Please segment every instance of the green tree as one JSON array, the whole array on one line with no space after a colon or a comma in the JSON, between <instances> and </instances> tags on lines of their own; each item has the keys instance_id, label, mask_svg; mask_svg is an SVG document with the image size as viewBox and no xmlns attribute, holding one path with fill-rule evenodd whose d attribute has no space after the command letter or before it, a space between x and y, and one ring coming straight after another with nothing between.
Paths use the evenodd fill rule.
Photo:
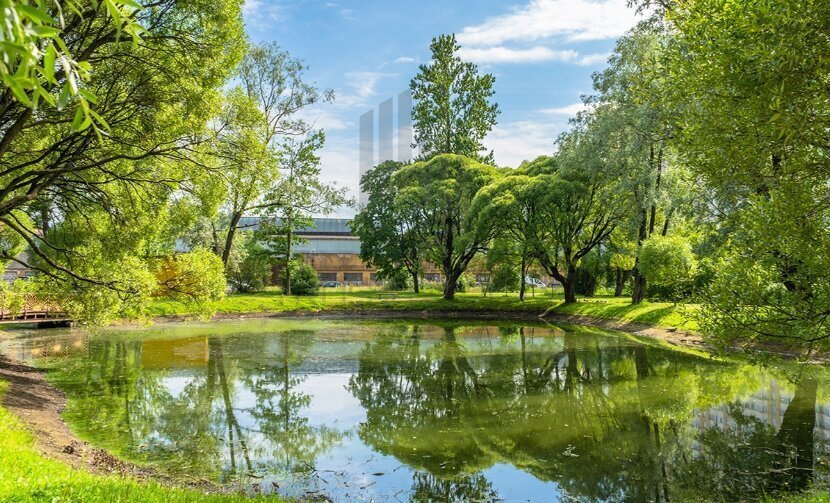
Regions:
<instances>
[{"instance_id":1,"label":"green tree","mask_svg":"<svg viewBox=\"0 0 830 503\"><path fill-rule=\"evenodd\" d=\"M677 147L682 159L710 187L713 202L706 207L725 211L711 211L709 215L721 233L729 232L716 271L715 284L706 292L705 329L718 341L780 340L809 347L825 347L830 335L826 313L830 310L830 285L826 272L830 266L830 233L826 224L830 218L830 169L827 160L830 155L826 132L830 126L830 110L825 99L830 63L825 56L830 48L826 34L830 28L830 4L820 1L792 1L698 0L667 4L662 12L675 38L666 51L673 78L666 97L679 109Z\"/></svg>"},{"instance_id":2,"label":"green tree","mask_svg":"<svg viewBox=\"0 0 830 503\"><path fill-rule=\"evenodd\" d=\"M534 254L547 273L563 285L565 302L576 302L576 288L577 266L594 248L606 241L622 218L625 198L618 192L618 184L612 173L600 172L606 165L597 158L602 155L592 142L576 137L588 134L578 130L565 138L556 158L542 157L525 165L524 170L535 176L534 195L528 196L537 201L535 236L532 242L535 247Z\"/></svg>"},{"instance_id":3,"label":"green tree","mask_svg":"<svg viewBox=\"0 0 830 503\"><path fill-rule=\"evenodd\" d=\"M499 112L498 105L490 101L494 93L492 88L496 78L490 74L479 75L476 64L462 61L458 54L460 48L454 35L442 35L433 39L430 45L431 63L419 66L419 72L410 83L414 104L412 115L415 132L415 142L419 149L421 158L427 160L436 155L448 153L458 154L491 164L493 160L492 152L483 154L486 150L482 142L496 123L496 118Z\"/></svg>"},{"instance_id":4,"label":"green tree","mask_svg":"<svg viewBox=\"0 0 830 503\"><path fill-rule=\"evenodd\" d=\"M427 161L423 161L402 168L392 177L399 190L396 202L406 214L413 215L413 226L426 260L440 267L444 277L444 298L450 300L454 298L457 282L477 253L485 250L495 233L494 222L479 222L480 215L471 209L474 198L480 189L498 177L498 170L467 157L451 154L441 154Z\"/></svg>"},{"instance_id":5,"label":"green tree","mask_svg":"<svg viewBox=\"0 0 830 503\"><path fill-rule=\"evenodd\" d=\"M280 167L292 172L298 162L304 162L323 141L322 133L313 133L309 124L300 116L300 112L315 104L331 102L334 98L333 91L319 89L304 81L307 66L300 60L293 58L275 43L253 46L239 65L238 78L241 83L239 92L247 98L247 104L240 98L231 103L232 115L238 109L248 109L252 104L259 112L259 117L246 111L243 117L253 120L253 124L246 123L230 124L230 129L237 128L233 135L246 139L238 146L231 143L232 154L228 156L233 170L222 169L226 174L227 195L222 210L227 218L221 251L223 260L226 264L241 218L248 213L266 212L281 206L282 198L291 194L275 194L280 188L277 184ZM290 179L286 189L299 187L295 179ZM308 137L298 143L292 143L291 138ZM227 157L220 154L220 163Z\"/></svg>"},{"instance_id":6,"label":"green tree","mask_svg":"<svg viewBox=\"0 0 830 503\"><path fill-rule=\"evenodd\" d=\"M649 282L655 285L665 287L675 291L684 287L688 288L693 282L696 271L696 258L688 241L677 235L669 237L656 235L651 237L642 244L639 255L639 259L641 272Z\"/></svg>"},{"instance_id":7,"label":"green tree","mask_svg":"<svg viewBox=\"0 0 830 503\"><path fill-rule=\"evenodd\" d=\"M290 262L294 259L293 247L302 240L296 236L297 230L314 227L313 214L329 214L340 206L351 204L345 189L323 182L320 177L320 159L317 153L322 147L325 137L321 131L315 131L301 140L289 139L283 144L283 160L281 168L285 173L277 184L264 197L263 217L256 235L265 242L265 246L282 268L285 293L291 295L292 291Z\"/></svg>"},{"instance_id":8,"label":"green tree","mask_svg":"<svg viewBox=\"0 0 830 503\"><path fill-rule=\"evenodd\" d=\"M240 58L245 44L238 1L158 2L140 12L141 25L146 30L138 40L120 36L104 4L80 11L66 10L62 37L77 61L94 61L94 68L83 85L89 109L108 125L107 134L75 124L77 117L83 117L85 105L79 100L68 100L63 107L39 107L35 115L31 107L12 98L7 87L0 102L0 214L2 228L20 236L30 251L29 265L42 272L44 289L78 296L71 308L86 306L100 311L91 314L98 320L119 313L133 312L157 287L150 271L156 258L171 253L173 241L165 241L176 202L202 183L206 169L199 147L206 139L206 123L216 112L219 90Z\"/></svg>"},{"instance_id":9,"label":"green tree","mask_svg":"<svg viewBox=\"0 0 830 503\"><path fill-rule=\"evenodd\" d=\"M535 241L539 233L538 224L538 207L543 198L538 186L542 179L521 174L521 169L518 174L512 174L498 180L478 191L470 211L479 215L479 224L485 227L494 226L496 231L514 243L513 250L519 264L519 300L524 301L526 285L525 278L534 258L534 252L538 247Z\"/></svg>"},{"instance_id":10,"label":"green tree","mask_svg":"<svg viewBox=\"0 0 830 503\"><path fill-rule=\"evenodd\" d=\"M367 265L378 269L378 278L390 280L398 276L398 271L403 270L410 276L415 293L419 293L423 256L419 249L414 214L407 211L408 207L397 201L398 189L393 180L394 175L406 164L394 161L386 161L368 171L361 179L361 189L368 197L367 205L360 210L351 223L352 232L361 240L361 258Z\"/></svg>"}]
</instances>

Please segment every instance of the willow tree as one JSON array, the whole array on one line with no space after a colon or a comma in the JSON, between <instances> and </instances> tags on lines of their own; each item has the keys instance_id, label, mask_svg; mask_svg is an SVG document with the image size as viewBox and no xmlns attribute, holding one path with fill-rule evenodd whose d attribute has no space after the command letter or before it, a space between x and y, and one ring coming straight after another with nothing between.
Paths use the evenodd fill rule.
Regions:
<instances>
[{"instance_id":1,"label":"willow tree","mask_svg":"<svg viewBox=\"0 0 830 503\"><path fill-rule=\"evenodd\" d=\"M90 302L99 297L94 292L112 292L100 306L110 310L153 291L147 258L159 252L152 244L163 230L177 200L201 181L206 169L198 152L208 118L214 114L219 90L242 55L244 35L238 1L209 2L197 1L183 3L170 0L149 3L134 14L142 27L141 38L134 39L126 35L102 2L76 2L83 8L66 10L59 34L78 61L94 61L94 69L85 80L74 83L85 100L76 99L62 91L72 73L58 72L38 79L40 89L46 89L60 106L41 106L36 109L18 98L9 86L0 92L0 220L5 236L13 236L31 250L26 264L40 271L52 290L79 293ZM25 261L4 249L3 260ZM82 127L93 117L98 127Z\"/></svg>"},{"instance_id":2,"label":"willow tree","mask_svg":"<svg viewBox=\"0 0 830 503\"><path fill-rule=\"evenodd\" d=\"M498 177L497 169L464 156L449 154L434 156L431 160L416 163L403 168L392 177L399 191L396 201L412 219L415 231L426 261L440 267L444 277L444 298L450 300L454 298L458 280L477 253L485 250L495 233L495 225L480 222L479 214L472 210L473 199L480 189Z\"/></svg>"},{"instance_id":3,"label":"willow tree","mask_svg":"<svg viewBox=\"0 0 830 503\"><path fill-rule=\"evenodd\" d=\"M604 244L623 219L629 203L628 195L621 189L621 178L626 166L609 153L609 144L614 144L607 130L608 124L601 114L584 118L576 124L574 129L559 139L560 150L555 157L542 157L522 167L525 172L538 178L535 189L537 203L534 245L536 257L546 272L562 284L566 302L576 302L576 279L579 262L597 247Z\"/></svg>"},{"instance_id":4,"label":"willow tree","mask_svg":"<svg viewBox=\"0 0 830 503\"><path fill-rule=\"evenodd\" d=\"M730 231L717 266L715 282L706 293L704 328L719 341L731 344L736 337L748 342L757 339L801 343L808 347L826 347L830 337L830 278L826 272L830 267L830 145L826 136L830 126L830 108L826 102L830 60L825 56L830 50L830 4L817 0L794 2L731 0L697 0L667 4L663 13L675 40L667 49L672 76L667 98L682 112L675 118L680 126L676 141L682 160L704 181L727 212L709 216L719 227Z\"/></svg>"}]
</instances>

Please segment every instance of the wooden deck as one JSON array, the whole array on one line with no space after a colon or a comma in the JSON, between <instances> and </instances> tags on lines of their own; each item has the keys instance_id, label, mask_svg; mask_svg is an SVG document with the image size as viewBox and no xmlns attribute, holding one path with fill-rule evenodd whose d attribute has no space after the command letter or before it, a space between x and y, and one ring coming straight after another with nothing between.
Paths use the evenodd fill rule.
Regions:
<instances>
[{"instance_id":1,"label":"wooden deck","mask_svg":"<svg viewBox=\"0 0 830 503\"><path fill-rule=\"evenodd\" d=\"M23 306L19 311L13 312L7 312L0 309L0 326L7 325L26 325L38 328L63 327L71 326L73 322L66 312L61 309L54 296L46 295L25 294L23 297Z\"/></svg>"}]
</instances>

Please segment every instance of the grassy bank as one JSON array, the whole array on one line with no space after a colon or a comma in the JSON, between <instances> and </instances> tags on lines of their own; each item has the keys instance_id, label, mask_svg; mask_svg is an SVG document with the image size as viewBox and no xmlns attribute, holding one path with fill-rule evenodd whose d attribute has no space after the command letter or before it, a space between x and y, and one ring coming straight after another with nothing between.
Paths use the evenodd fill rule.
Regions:
<instances>
[{"instance_id":1,"label":"grassy bank","mask_svg":"<svg viewBox=\"0 0 830 503\"><path fill-rule=\"evenodd\" d=\"M480 313L497 312L538 315L548 311L556 314L589 316L598 318L619 320L669 328L696 329L696 324L688 319L688 314L697 308L693 305L648 302L632 306L628 298L600 297L581 300L575 304L564 304L560 293L551 296L550 290L544 293L528 294L525 302L521 302L516 294L490 294L485 297L480 293L459 293L453 301L445 301L438 292L388 294L377 290L363 289L331 289L309 297L286 296L272 290L249 294L232 294L210 306L220 315L270 314L300 312L320 313L350 311L373 312L402 312ZM151 316L188 316L194 314L193 308L178 302L158 300L151 307Z\"/></svg>"},{"instance_id":2,"label":"grassy bank","mask_svg":"<svg viewBox=\"0 0 830 503\"><path fill-rule=\"evenodd\" d=\"M217 503L269 501L274 502L275 498L248 498L242 495L206 495L197 491L164 487L155 482L139 483L133 480L115 476L100 476L81 470L77 470L57 461L45 458L36 451L33 439L20 420L4 408L0 407L0 481L0 502L84 502L95 501L118 502L202 502ZM0 397L4 393L8 384L0 379Z\"/></svg>"}]
</instances>

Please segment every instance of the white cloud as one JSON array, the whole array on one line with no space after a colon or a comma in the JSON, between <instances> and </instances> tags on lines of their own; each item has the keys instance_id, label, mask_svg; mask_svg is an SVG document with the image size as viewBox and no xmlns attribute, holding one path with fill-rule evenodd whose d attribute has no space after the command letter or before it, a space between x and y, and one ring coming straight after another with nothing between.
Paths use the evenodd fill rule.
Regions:
<instances>
[{"instance_id":1,"label":"white cloud","mask_svg":"<svg viewBox=\"0 0 830 503\"><path fill-rule=\"evenodd\" d=\"M606 40L618 37L635 24L637 19L635 9L627 7L627 0L532 0L528 5L514 9L510 13L490 18L480 25L466 27L456 36L461 44L479 46L495 46L510 42L532 42L553 37L563 37L570 41Z\"/></svg>"},{"instance_id":2,"label":"white cloud","mask_svg":"<svg viewBox=\"0 0 830 503\"><path fill-rule=\"evenodd\" d=\"M528 48L516 49L501 46L499 47L463 47L459 52L461 57L470 62L491 64L500 63L529 63L545 61L557 61L568 62L577 60L579 56L578 52L571 50L553 50L549 48L541 46L536 46Z\"/></svg>"},{"instance_id":3,"label":"white cloud","mask_svg":"<svg viewBox=\"0 0 830 503\"><path fill-rule=\"evenodd\" d=\"M393 76L394 74L366 71L368 72L349 72L345 74L346 82L349 87L354 90L357 96L364 97L372 96L376 91L376 87L379 80L385 77Z\"/></svg>"},{"instance_id":4,"label":"white cloud","mask_svg":"<svg viewBox=\"0 0 830 503\"><path fill-rule=\"evenodd\" d=\"M397 58L392 62L395 63L409 63L418 62L418 58L416 57L406 56L402 56Z\"/></svg>"},{"instance_id":5,"label":"white cloud","mask_svg":"<svg viewBox=\"0 0 830 503\"><path fill-rule=\"evenodd\" d=\"M255 25L260 26L283 20L283 8L276 0L245 0L242 11L245 20Z\"/></svg>"},{"instance_id":6,"label":"white cloud","mask_svg":"<svg viewBox=\"0 0 830 503\"><path fill-rule=\"evenodd\" d=\"M586 105L582 102L579 102L561 107L557 107L540 110L545 114L558 115L570 117L574 116L578 113L582 111L587 109Z\"/></svg>"},{"instance_id":7,"label":"white cloud","mask_svg":"<svg viewBox=\"0 0 830 503\"><path fill-rule=\"evenodd\" d=\"M583 42L614 39L622 35L637 22L639 16L633 8L626 7L627 0L531 0L529 4L514 8L507 14L486 19L482 24L464 27L456 37L462 46L462 53L469 59L480 64L509 63L532 63L548 61L558 61L587 66L605 62L607 54L583 54L566 45Z\"/></svg>"},{"instance_id":8,"label":"white cloud","mask_svg":"<svg viewBox=\"0 0 830 503\"><path fill-rule=\"evenodd\" d=\"M494 151L496 163L500 166L518 167L524 160L532 160L541 155L551 155L555 150L554 142L560 133L568 129L567 119L556 121L548 121L542 122L526 120L507 123L496 126L488 136L484 143L488 148Z\"/></svg>"},{"instance_id":9,"label":"white cloud","mask_svg":"<svg viewBox=\"0 0 830 503\"><path fill-rule=\"evenodd\" d=\"M602 63L606 63L611 54L607 53L603 53L601 54L591 54L585 55L580 57L576 64L583 66L589 66Z\"/></svg>"}]
</instances>

